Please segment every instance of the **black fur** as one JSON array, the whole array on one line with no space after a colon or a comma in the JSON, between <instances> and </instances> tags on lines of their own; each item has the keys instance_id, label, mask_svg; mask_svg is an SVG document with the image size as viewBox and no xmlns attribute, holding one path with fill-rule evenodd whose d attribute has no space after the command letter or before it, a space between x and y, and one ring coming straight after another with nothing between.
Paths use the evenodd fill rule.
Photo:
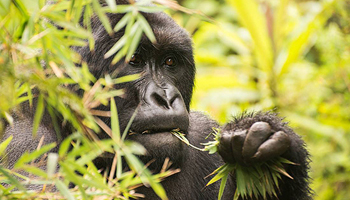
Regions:
<instances>
[{"instance_id":1,"label":"black fur","mask_svg":"<svg viewBox=\"0 0 350 200\"><path fill-rule=\"evenodd\" d=\"M141 77L133 82L117 85L116 88L124 88L125 96L116 98L121 128L125 129L127 123L137 107L141 108L131 129L139 133L127 138L138 142L146 147L148 154L140 158L145 162L156 160L150 165L150 169L156 172L161 168L165 158L169 157L173 163L173 168L180 168L181 172L165 179L162 183L170 200L212 200L217 198L219 183L204 187L209 180L204 178L224 163L218 154L210 155L206 152L201 152L187 146L169 133L170 129L181 127L189 141L196 146L208 141L206 138L212 131L213 126L219 128L219 124L202 113L191 111L189 107L193 91L195 71L191 40L187 33L174 22L170 17L163 13L143 14L151 25L158 42L153 44L144 36L136 53L140 54L146 63L141 67L132 66L122 60L115 65L111 65L112 58L104 59L104 55L116 42L123 34L124 29L109 37L98 18L92 18L93 33L96 40L95 49L92 53L88 47L79 47L74 48L88 64L92 73L97 77L102 77L106 74L110 74L114 77L140 73ZM304 142L276 114L259 112L255 114L243 114L222 127L224 132L240 130L247 130L256 122L268 122L274 131L284 131L289 137L291 141L291 146L282 156L298 164L297 166L286 166L288 172L294 179L283 178L280 185L279 200L311 200L308 178L309 161ZM4 139L13 134L14 138L7 153L11 159L9 164L9 168L25 150L33 151L37 145L39 141L27 139L31 137L33 116L25 113L24 117L15 117L15 127L6 126ZM39 128L39 135L45 135L45 143L57 141L56 134L47 117ZM236 188L233 175L228 181L223 199L232 199ZM150 188L143 187L136 191L145 194L146 199L159 199ZM177 64L175 68L170 68L163 65L163 60L170 55L177 59ZM111 164L111 160L97 159L96 166L106 168ZM112 27L121 19L122 15L116 14L109 14ZM153 120L145 124L146 118L155 118L161 129L154 128ZM174 113L175 107L181 108L182 104L185 111L180 113ZM174 115L185 118L179 121L172 121ZM150 134L139 134L143 131L150 129ZM156 111L164 106L168 108L162 112ZM173 105L169 96L178 102ZM102 118L109 126L110 119ZM177 127L166 125L177 123ZM100 107L99 109L108 109L108 107ZM68 133L63 130L64 135ZM102 137L107 137L105 133Z\"/></svg>"}]
</instances>

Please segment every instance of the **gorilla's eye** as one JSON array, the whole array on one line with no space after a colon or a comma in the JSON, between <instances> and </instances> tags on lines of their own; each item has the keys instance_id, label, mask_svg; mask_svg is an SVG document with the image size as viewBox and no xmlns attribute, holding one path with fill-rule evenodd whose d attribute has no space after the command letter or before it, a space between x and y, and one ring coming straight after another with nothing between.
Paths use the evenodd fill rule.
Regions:
<instances>
[{"instance_id":1,"label":"gorilla's eye","mask_svg":"<svg viewBox=\"0 0 350 200\"><path fill-rule=\"evenodd\" d=\"M169 58L166 58L165 63L167 66L174 67L176 64L176 62L175 58L171 57L167 57Z\"/></svg>"},{"instance_id":2,"label":"gorilla's eye","mask_svg":"<svg viewBox=\"0 0 350 200\"><path fill-rule=\"evenodd\" d=\"M138 65L142 64L143 61L141 55L137 54L133 54L131 57L130 62L129 60L129 64L136 66L140 66Z\"/></svg>"}]
</instances>

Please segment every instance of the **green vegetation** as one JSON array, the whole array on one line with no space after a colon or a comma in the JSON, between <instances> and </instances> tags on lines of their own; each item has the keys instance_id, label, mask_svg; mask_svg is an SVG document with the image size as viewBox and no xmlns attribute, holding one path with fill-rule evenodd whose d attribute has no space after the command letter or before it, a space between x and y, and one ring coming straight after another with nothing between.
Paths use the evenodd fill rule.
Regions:
<instances>
[{"instance_id":1,"label":"green vegetation","mask_svg":"<svg viewBox=\"0 0 350 200\"><path fill-rule=\"evenodd\" d=\"M114 1L108 1L108 7L102 7L98 0L59 1L48 4L44 1L5 0L0 2L0 118L0 134L3 130L5 121L11 125L14 121L12 114L21 113L19 105L24 102L29 102L30 107L35 107L33 127L33 135L35 137L46 108L53 121L53 125L59 138L61 138L57 116L62 116L65 123L71 123L74 132L60 144L58 153L47 153L58 144L53 143L43 146L39 143L37 150L31 153L25 153L18 161L11 170L7 169L0 165L0 182L9 185L0 185L0 199L47 199L90 199L94 198L113 199L122 199L132 197L142 197L142 194L136 194L134 189L144 184L150 186L163 199L167 199L166 194L160 183L161 179L178 172L178 170L168 170L166 165L161 173L153 175L136 156L145 153L144 147L134 142L124 140L127 133L120 133L117 112L113 97L123 94L122 90L114 90L113 85L133 80L139 76L133 75L116 78L112 75L96 80L89 71L86 64L80 62L80 56L71 50L71 46L82 46L89 45L90 49L94 50L94 39L91 31L90 18L96 14L109 33L122 27L126 26L126 34L123 40L119 40L106 57L120 50L114 60L124 56L130 58L144 32L153 41L154 36L147 22L140 13L141 9L150 12L163 10L164 6L151 7L146 6L147 2L143 1L132 5L116 6ZM96 157L108 154L114 155L114 162L110 169L102 175L92 162ZM106 16L107 12L127 13L128 19L120 22L115 27L111 27ZM4 150L12 138L10 137L0 144L0 150L1 162L6 162L6 154ZM97 134L102 129L110 135L110 139L99 140ZM112 127L108 127L97 116L111 117ZM95 109L101 104L110 105L110 112L104 112ZM31 191L25 187L31 186L42 185L41 191ZM129 171L122 171L122 158L127 162ZM69 88L81 89L83 95L79 96ZM84 27L77 24L81 15ZM46 153L48 162L39 157ZM69 188L70 183L75 184L74 188ZM54 185L59 193L52 190ZM85 14L81 14L85 5ZM75 65L81 63L81 68ZM61 166L57 172L57 165ZM19 190L13 192L14 187Z\"/></svg>"},{"instance_id":2,"label":"green vegetation","mask_svg":"<svg viewBox=\"0 0 350 200\"><path fill-rule=\"evenodd\" d=\"M320 0L316 1L302 0L182 0L180 5L203 12L205 17L198 12L188 14L189 10L165 1L158 7L148 7L142 1L132 6L115 6L112 0L107 0L108 7L101 7L96 0L61 0L56 4L47 5L45 0L32 1L18 0L0 0L0 118L11 124L13 120L11 112L18 112L18 105L27 101L36 109L33 134L35 135L45 109L51 114L55 129L59 135L59 125L56 119L58 112L76 131L59 145L59 154L48 154L49 164L46 171L36 168L47 163L33 161L57 145L38 146L38 150L21 158L12 171L0 166L0 182L12 184L8 189L0 184L0 196L4 199L25 198L63 198L67 199L99 197L109 199L141 195L133 193L133 189L143 183L151 186L161 198L166 199L160 180L178 171L166 171L152 176L135 155L144 153L144 148L138 144L124 141L125 133L120 133L118 126L107 127L94 116L104 114L94 109L101 104L108 105L108 101L114 96L121 95L122 91L113 89L113 84L134 80L136 76L123 77L118 80L110 76L97 80L89 73L86 65L82 62L82 67L76 67L75 63L79 62L79 56L69 48L73 45L87 45L94 49L94 39L90 31L90 18L95 12L109 33L126 25L128 34L110 50L109 56L118 51L115 61L124 56L130 58L143 32L152 40L154 36L139 11L155 12L170 7L168 11L178 23L188 30L193 36L196 63L198 68L195 93L192 102L192 109L205 110L222 123L244 110L254 111L274 109L287 119L291 125L305 140L312 156L311 175L317 200L346 200L350 195L350 34L350 0ZM91 161L105 152L116 153L111 171L101 175ZM115 27L110 27L106 19L105 12L122 12L128 15ZM41 192L32 192L23 188L27 184L45 184ZM95 134L101 129L110 134L112 139L99 141ZM82 90L84 94L81 98L70 91L66 86L73 86ZM117 125L116 108L111 105L111 120ZM77 25L84 5L86 6L83 20L85 27ZM121 158L127 161L130 171L121 171ZM4 156L4 150L10 139L0 144L0 156ZM50 193L51 185L55 185L61 193ZM36 177L17 174L24 170ZM77 186L69 190L68 183L72 182ZM56 173L56 162L62 167ZM5 123L0 120L0 133ZM14 187L21 190L11 192ZM63 28L58 29L52 22ZM70 144L74 147L68 152ZM14 176L22 178L17 180Z\"/></svg>"}]
</instances>

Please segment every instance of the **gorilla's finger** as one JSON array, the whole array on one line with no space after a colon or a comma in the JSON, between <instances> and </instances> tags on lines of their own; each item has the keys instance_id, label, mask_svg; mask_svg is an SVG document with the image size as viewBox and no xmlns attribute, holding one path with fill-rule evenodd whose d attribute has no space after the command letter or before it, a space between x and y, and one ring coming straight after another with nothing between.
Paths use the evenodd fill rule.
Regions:
<instances>
[{"instance_id":1,"label":"gorilla's finger","mask_svg":"<svg viewBox=\"0 0 350 200\"><path fill-rule=\"evenodd\" d=\"M242 152L244 142L247 135L247 130L242 130L244 131L234 132L232 139L232 152L234 157L237 162L242 163L243 163L243 159Z\"/></svg>"},{"instance_id":2,"label":"gorilla's finger","mask_svg":"<svg viewBox=\"0 0 350 200\"><path fill-rule=\"evenodd\" d=\"M259 162L268 160L275 157L279 156L285 152L290 146L291 141L289 137L286 133L282 131L279 131L274 134L265 142L259 147L257 152L256 153L253 158L254 161L259 161Z\"/></svg>"},{"instance_id":3,"label":"gorilla's finger","mask_svg":"<svg viewBox=\"0 0 350 200\"><path fill-rule=\"evenodd\" d=\"M220 137L218 148L218 152L221 156L225 162L232 163L234 163L235 162L234 157L232 153L232 134L233 136L232 132L225 132L221 134Z\"/></svg>"},{"instance_id":4,"label":"gorilla's finger","mask_svg":"<svg viewBox=\"0 0 350 200\"><path fill-rule=\"evenodd\" d=\"M244 143L242 154L244 159L249 159L253 157L259 147L272 133L271 128L269 124L265 122L255 122L251 127L248 132L247 136Z\"/></svg>"}]
</instances>

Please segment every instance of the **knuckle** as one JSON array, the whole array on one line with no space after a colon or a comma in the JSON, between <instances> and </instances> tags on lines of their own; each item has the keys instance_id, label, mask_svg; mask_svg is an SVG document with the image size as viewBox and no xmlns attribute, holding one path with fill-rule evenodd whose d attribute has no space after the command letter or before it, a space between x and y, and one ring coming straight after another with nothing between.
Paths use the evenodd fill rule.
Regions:
<instances>
[{"instance_id":1,"label":"knuckle","mask_svg":"<svg viewBox=\"0 0 350 200\"><path fill-rule=\"evenodd\" d=\"M271 131L271 127L270 127L269 123L265 122L256 122L251 126L250 131L258 132L262 132Z\"/></svg>"}]
</instances>

